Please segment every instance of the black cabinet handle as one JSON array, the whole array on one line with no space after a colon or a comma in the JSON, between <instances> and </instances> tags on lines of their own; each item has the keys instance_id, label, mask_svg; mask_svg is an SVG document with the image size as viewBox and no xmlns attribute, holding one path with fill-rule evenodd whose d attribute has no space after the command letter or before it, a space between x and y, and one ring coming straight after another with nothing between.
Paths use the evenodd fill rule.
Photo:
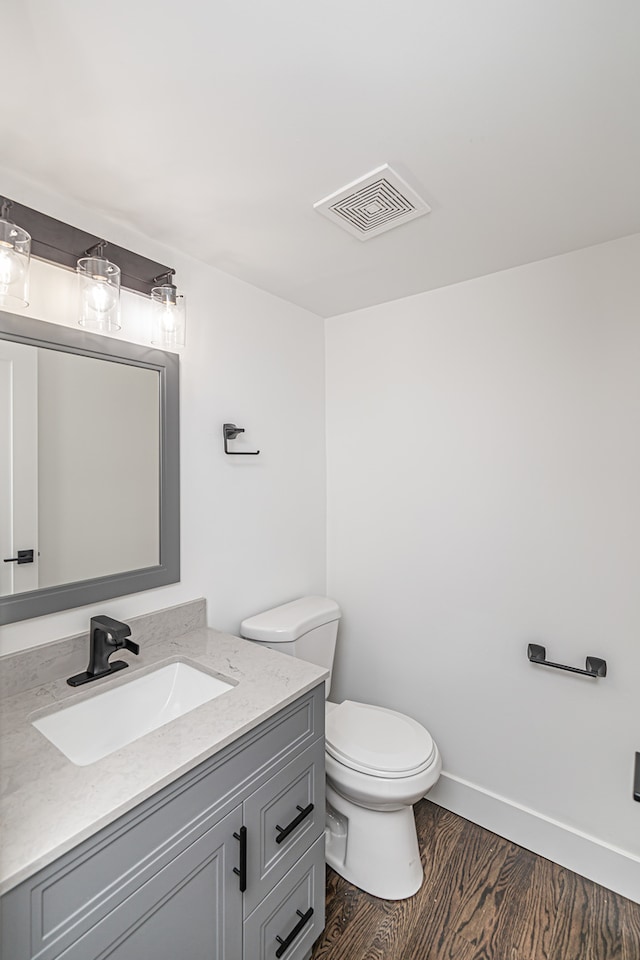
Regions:
<instances>
[{"instance_id":1,"label":"black cabinet handle","mask_svg":"<svg viewBox=\"0 0 640 960\"><path fill-rule=\"evenodd\" d=\"M284 940L280 937L276 936L276 940L280 945L275 952L276 958L280 958L285 952L303 928L311 918L314 912L311 906L304 915L300 910L296 910L296 914L301 918L293 929Z\"/></svg>"},{"instance_id":2,"label":"black cabinet handle","mask_svg":"<svg viewBox=\"0 0 640 960\"><path fill-rule=\"evenodd\" d=\"M247 887L247 828L242 826L239 833L234 832L233 836L240 842L239 861L239 868L234 866L233 871L239 878L239 888L240 892L245 892Z\"/></svg>"},{"instance_id":3,"label":"black cabinet handle","mask_svg":"<svg viewBox=\"0 0 640 960\"><path fill-rule=\"evenodd\" d=\"M634 800L640 802L640 753L636 751L635 758L634 788Z\"/></svg>"},{"instance_id":4,"label":"black cabinet handle","mask_svg":"<svg viewBox=\"0 0 640 960\"><path fill-rule=\"evenodd\" d=\"M12 558L4 558L4 562L15 562L20 565L34 562L34 549L30 549L26 550L17 550L17 556Z\"/></svg>"},{"instance_id":5,"label":"black cabinet handle","mask_svg":"<svg viewBox=\"0 0 640 960\"><path fill-rule=\"evenodd\" d=\"M296 806L296 809L301 812L284 828L283 828L276 824L276 830L280 831L279 835L276 838L276 843L280 843L314 810L314 804L310 803L307 807L304 808L299 805Z\"/></svg>"}]
</instances>

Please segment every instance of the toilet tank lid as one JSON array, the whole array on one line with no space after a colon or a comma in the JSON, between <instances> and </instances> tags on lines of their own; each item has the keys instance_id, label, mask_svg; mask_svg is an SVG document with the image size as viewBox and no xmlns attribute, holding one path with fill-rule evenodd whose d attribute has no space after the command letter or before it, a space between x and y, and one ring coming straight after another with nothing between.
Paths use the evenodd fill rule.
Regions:
<instances>
[{"instance_id":1,"label":"toilet tank lid","mask_svg":"<svg viewBox=\"0 0 640 960\"><path fill-rule=\"evenodd\" d=\"M240 627L240 634L244 638L266 642L292 642L314 628L339 619L341 614L338 604L328 597L316 596L309 596L284 604L243 620Z\"/></svg>"}]
</instances>

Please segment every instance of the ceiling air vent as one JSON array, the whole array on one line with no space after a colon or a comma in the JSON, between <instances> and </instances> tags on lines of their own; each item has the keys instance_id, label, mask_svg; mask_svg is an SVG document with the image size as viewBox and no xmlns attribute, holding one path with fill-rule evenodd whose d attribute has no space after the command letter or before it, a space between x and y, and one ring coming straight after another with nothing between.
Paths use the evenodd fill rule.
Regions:
<instances>
[{"instance_id":1,"label":"ceiling air vent","mask_svg":"<svg viewBox=\"0 0 640 960\"><path fill-rule=\"evenodd\" d=\"M385 164L313 205L316 210L361 240L367 240L429 212L431 208L402 178Z\"/></svg>"}]
</instances>

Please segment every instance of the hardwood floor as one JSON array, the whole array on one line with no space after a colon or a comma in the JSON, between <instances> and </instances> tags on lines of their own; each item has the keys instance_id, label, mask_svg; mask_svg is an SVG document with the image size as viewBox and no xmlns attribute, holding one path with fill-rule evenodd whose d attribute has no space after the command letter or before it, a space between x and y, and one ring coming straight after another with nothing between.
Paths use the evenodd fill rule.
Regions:
<instances>
[{"instance_id":1,"label":"hardwood floor","mask_svg":"<svg viewBox=\"0 0 640 960\"><path fill-rule=\"evenodd\" d=\"M423 799L414 809L426 879L419 893L409 900L392 902L377 899L357 889L328 869L326 930L312 952L312 960L640 960L640 906L479 827Z\"/></svg>"}]
</instances>

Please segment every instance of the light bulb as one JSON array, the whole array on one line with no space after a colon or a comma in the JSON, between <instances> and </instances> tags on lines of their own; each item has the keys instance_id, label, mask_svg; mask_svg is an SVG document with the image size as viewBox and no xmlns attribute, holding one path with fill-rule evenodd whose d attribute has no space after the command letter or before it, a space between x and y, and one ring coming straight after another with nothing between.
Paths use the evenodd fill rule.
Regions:
<instances>
[{"instance_id":1,"label":"light bulb","mask_svg":"<svg viewBox=\"0 0 640 960\"><path fill-rule=\"evenodd\" d=\"M167 347L181 347L185 345L185 299L182 294L178 294L174 285L167 283L152 289L151 294L153 309L153 320L152 343Z\"/></svg>"},{"instance_id":2,"label":"light bulb","mask_svg":"<svg viewBox=\"0 0 640 960\"><path fill-rule=\"evenodd\" d=\"M170 334L174 332L176 328L176 323L177 319L175 305L168 303L162 307L160 323L162 329L165 334Z\"/></svg>"},{"instance_id":3,"label":"light bulb","mask_svg":"<svg viewBox=\"0 0 640 960\"><path fill-rule=\"evenodd\" d=\"M7 286L23 281L25 273L25 258L16 252L10 244L4 241L0 241L0 285Z\"/></svg>"},{"instance_id":4,"label":"light bulb","mask_svg":"<svg viewBox=\"0 0 640 960\"><path fill-rule=\"evenodd\" d=\"M78 261L77 268L80 296L80 314L78 322L85 327L105 332L120 329L119 314L120 282L120 270L118 266L99 256L82 258Z\"/></svg>"},{"instance_id":5,"label":"light bulb","mask_svg":"<svg viewBox=\"0 0 640 960\"><path fill-rule=\"evenodd\" d=\"M117 300L117 291L109 285L105 277L94 276L92 284L88 288L86 292L87 303L90 308L94 310L99 314L104 314L113 308Z\"/></svg>"},{"instance_id":6,"label":"light bulb","mask_svg":"<svg viewBox=\"0 0 640 960\"><path fill-rule=\"evenodd\" d=\"M0 216L0 307L23 307L28 305L28 285L30 254L31 236L23 229Z\"/></svg>"}]
</instances>

